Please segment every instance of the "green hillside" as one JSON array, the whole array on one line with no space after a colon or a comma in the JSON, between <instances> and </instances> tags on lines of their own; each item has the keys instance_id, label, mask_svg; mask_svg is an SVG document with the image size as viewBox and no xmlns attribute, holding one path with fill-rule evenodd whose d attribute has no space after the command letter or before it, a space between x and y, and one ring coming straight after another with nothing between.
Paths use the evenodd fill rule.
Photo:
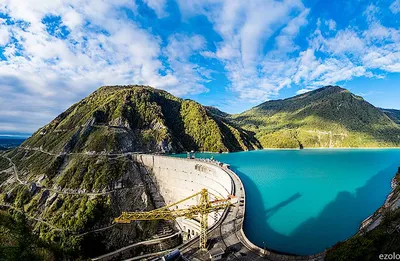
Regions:
<instances>
[{"instance_id":1,"label":"green hillside","mask_svg":"<svg viewBox=\"0 0 400 261\"><path fill-rule=\"evenodd\" d=\"M57 152L79 152L84 151L105 152L122 151L153 152L179 152L191 150L204 151L233 151L254 149L260 146L256 140L252 138L250 133L234 127L222 120L200 104L191 100L184 100L176 97L166 92L149 87L141 86L116 86L112 87L102 87L61 114L47 125L40 129L22 145Z\"/></svg>"},{"instance_id":2,"label":"green hillside","mask_svg":"<svg viewBox=\"0 0 400 261\"><path fill-rule=\"evenodd\" d=\"M383 112L390 118L395 122L398 124L400 124L400 110L388 109L381 109L382 113Z\"/></svg>"},{"instance_id":3,"label":"green hillside","mask_svg":"<svg viewBox=\"0 0 400 261\"><path fill-rule=\"evenodd\" d=\"M14 217L7 212L0 209L0 259L5 261L24 260L40 261L45 260L56 260L57 254L52 248L52 246L47 244L34 235L33 236L31 228L27 223L27 221L23 215L19 214Z\"/></svg>"},{"instance_id":4,"label":"green hillside","mask_svg":"<svg viewBox=\"0 0 400 261\"><path fill-rule=\"evenodd\" d=\"M389 110L381 111L362 99L339 87L327 87L288 99L266 102L241 114L231 116L213 107L205 107L196 102L178 98L164 91L144 86L114 86L100 88L92 94L75 104L36 132L20 146L14 149L0 152L0 208L9 212L0 212L1 241L0 259L12 252L12 260L23 260L25 254L39 258L74 260L97 256L154 236L160 227L167 226L174 230L172 225L154 221L142 221L120 226L112 225L113 219L123 211L151 210L155 208L160 195L155 195L154 183L141 163L134 160L131 154L139 152L152 153L182 152L191 150L221 152L247 150L271 147L338 147L399 146L400 126L394 122L395 118L387 115ZM140 249L131 255L137 255L147 249ZM19 223L18 227L11 227L11 223Z\"/></svg>"},{"instance_id":5,"label":"green hillside","mask_svg":"<svg viewBox=\"0 0 400 261\"><path fill-rule=\"evenodd\" d=\"M328 86L310 92L287 99L270 101L265 102L243 113L231 116L231 121L239 125L243 128L256 133L256 137L264 148L285 148L308 147L373 147L400 146L400 127L384 113L360 97L353 94L347 90L337 86Z\"/></svg>"},{"instance_id":6,"label":"green hillside","mask_svg":"<svg viewBox=\"0 0 400 261\"><path fill-rule=\"evenodd\" d=\"M148 192L153 187L140 163L132 161L128 155L120 157L100 154L72 153L54 154L36 149L18 148L0 155L0 207L8 209L13 218L23 213L29 229L33 231L35 240L47 246L51 246L60 257L70 260L97 256L114 250L135 242L150 238L156 233L158 222L137 222L120 226L112 226L113 218L117 217L123 211L150 210L154 208L152 194Z\"/></svg>"},{"instance_id":7,"label":"green hillside","mask_svg":"<svg viewBox=\"0 0 400 261\"><path fill-rule=\"evenodd\" d=\"M160 227L167 226L174 232L175 227L156 221L142 221L124 225L112 225L113 219L123 211L152 210L155 206L154 184L142 164L132 159L129 153L142 152L179 152L191 150L217 151L232 151L254 149L260 147L250 132L235 127L209 109L193 101L180 99L164 91L142 86L116 86L101 88L72 106L48 124L37 131L19 147L0 153L0 207L9 210L10 216L4 213L4 225L0 224L0 229L15 233L3 238L11 243L0 249L0 260L4 257L7 251L17 251L22 235L28 235L33 241L27 248L43 245L41 252L29 252L31 256L52 255L62 259L72 260L97 256L142 240L148 239L155 235ZM12 220L17 220L21 212L27 223L22 226L33 233L12 230L9 225ZM15 252L15 258L9 260L19 260L24 257ZM131 251L133 256L151 248L147 248L135 253Z\"/></svg>"}]
</instances>

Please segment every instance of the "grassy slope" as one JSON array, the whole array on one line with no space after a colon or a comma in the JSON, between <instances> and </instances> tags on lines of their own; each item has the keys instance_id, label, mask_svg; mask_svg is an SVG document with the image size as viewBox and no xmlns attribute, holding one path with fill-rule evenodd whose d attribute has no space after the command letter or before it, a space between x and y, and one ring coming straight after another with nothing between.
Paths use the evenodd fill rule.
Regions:
<instances>
[{"instance_id":1,"label":"grassy slope","mask_svg":"<svg viewBox=\"0 0 400 261\"><path fill-rule=\"evenodd\" d=\"M217 151L230 151L245 150L257 148L258 144L249 133L225 123L228 128L220 129L222 123L220 119L198 103L190 100L182 100L164 91L142 86L115 86L113 87L102 87L81 101L71 107L50 123L36 132L31 138L24 142L23 146L40 147L47 150L56 151L69 151L73 152L84 151L154 151L171 150L176 152L190 150Z\"/></svg>"},{"instance_id":2,"label":"grassy slope","mask_svg":"<svg viewBox=\"0 0 400 261\"><path fill-rule=\"evenodd\" d=\"M256 136L264 148L271 147L297 147L301 144L305 147L364 147L387 146L400 146L400 127L379 110L361 98L340 87L329 86L315 91L293 97L288 99L265 102L244 113L232 116L232 120L243 128L256 132Z\"/></svg>"}]
</instances>

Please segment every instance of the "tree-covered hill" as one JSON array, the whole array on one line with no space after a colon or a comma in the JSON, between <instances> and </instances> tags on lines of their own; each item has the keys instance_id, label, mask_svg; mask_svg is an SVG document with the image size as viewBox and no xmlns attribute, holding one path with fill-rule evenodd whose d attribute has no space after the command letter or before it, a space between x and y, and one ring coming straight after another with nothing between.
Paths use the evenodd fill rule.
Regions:
<instances>
[{"instance_id":1,"label":"tree-covered hill","mask_svg":"<svg viewBox=\"0 0 400 261\"><path fill-rule=\"evenodd\" d=\"M264 148L275 147L371 147L400 146L400 126L396 123L383 112L360 97L353 94L347 90L337 86L328 86L287 99L281 100L268 101L240 114L231 116L231 121L248 130L256 133L255 137L259 140Z\"/></svg>"},{"instance_id":2,"label":"tree-covered hill","mask_svg":"<svg viewBox=\"0 0 400 261\"><path fill-rule=\"evenodd\" d=\"M75 104L47 125L37 131L22 146L37 147L55 152L75 152L90 151L99 152L103 151L110 152L116 151L157 152L180 152L193 150L202 151L233 151L254 149L260 147L250 132L234 127L198 103L191 100L184 100L176 97L164 91L144 86L107 86L99 89L86 98Z\"/></svg>"},{"instance_id":3,"label":"tree-covered hill","mask_svg":"<svg viewBox=\"0 0 400 261\"><path fill-rule=\"evenodd\" d=\"M39 148L56 152L104 152L123 151L150 152L180 152L193 150L200 151L237 151L264 148L331 147L379 147L400 145L400 111L378 109L360 97L338 86L329 86L284 100L268 101L240 114L230 115L214 107L203 106L194 101L180 99L164 91L145 86L106 86L100 88L89 96L72 106L47 125L37 131L21 146Z\"/></svg>"},{"instance_id":4,"label":"tree-covered hill","mask_svg":"<svg viewBox=\"0 0 400 261\"><path fill-rule=\"evenodd\" d=\"M131 153L143 152L147 153L178 152L194 150L213 151L234 151L260 148L258 142L252 137L252 133L232 125L212 111L196 102L178 98L164 91L144 86L115 86L101 88L72 106L34 134L17 148L0 153L0 208L7 209L13 214L8 220L15 218L22 212L27 221L27 228L32 229L32 237L42 245L54 247L47 254L55 254L63 258L71 259L94 257L152 237L164 223L155 221L143 221L120 225L113 225L113 219L124 211L153 210L160 201L148 172L141 163L133 159ZM14 251L14 246L20 243L16 240L7 245L3 251L0 243L0 259L2 259L4 251ZM16 261L21 256L15 253ZM167 225L173 232L175 227ZM3 230L11 229L5 225Z\"/></svg>"}]
</instances>

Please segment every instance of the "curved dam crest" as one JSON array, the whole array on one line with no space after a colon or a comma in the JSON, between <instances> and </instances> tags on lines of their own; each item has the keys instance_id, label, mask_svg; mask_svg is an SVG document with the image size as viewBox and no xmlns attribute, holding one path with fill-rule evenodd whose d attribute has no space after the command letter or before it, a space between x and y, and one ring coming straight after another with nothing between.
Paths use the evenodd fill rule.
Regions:
<instances>
[{"instance_id":1,"label":"curved dam crest","mask_svg":"<svg viewBox=\"0 0 400 261\"><path fill-rule=\"evenodd\" d=\"M260 247L282 252L300 255L306 255L318 253L332 246L339 241L345 240L357 232L362 221L377 210L384 202L391 189L391 181L396 172L400 162L400 149L354 149L328 150L267 150L222 154L198 153L195 157L214 158L222 162L230 164L243 182L246 189L246 217L244 221L244 230L247 236L252 242Z\"/></svg>"},{"instance_id":2,"label":"curved dam crest","mask_svg":"<svg viewBox=\"0 0 400 261\"><path fill-rule=\"evenodd\" d=\"M224 198L233 193L233 182L229 175L219 167L215 165L202 163L202 162L177 158L140 154L142 155L135 155L136 161L141 163L149 169L153 175L153 180L158 190L162 196L165 202L161 202L158 207L179 201L196 193L205 188L214 195ZM177 218L177 222L181 230L187 232L189 239L199 235L200 231L199 223L190 219L182 218ZM224 211L219 209L219 211L210 213L208 220L208 226L211 227L218 221ZM192 202L184 202L178 205L179 208L185 208L197 203L196 199L192 198Z\"/></svg>"}]
</instances>

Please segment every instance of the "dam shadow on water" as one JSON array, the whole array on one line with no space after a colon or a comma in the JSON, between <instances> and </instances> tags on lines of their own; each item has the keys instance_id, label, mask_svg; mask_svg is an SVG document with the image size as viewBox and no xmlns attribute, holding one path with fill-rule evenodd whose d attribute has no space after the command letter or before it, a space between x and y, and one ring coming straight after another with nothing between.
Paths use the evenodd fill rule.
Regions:
<instances>
[{"instance_id":1,"label":"dam shadow on water","mask_svg":"<svg viewBox=\"0 0 400 261\"><path fill-rule=\"evenodd\" d=\"M257 185L245 174L238 171L233 164L232 169L239 175L244 184L246 195L246 214L244 224L244 231L249 240L260 247L281 252L302 255L306 255L318 253L332 246L337 242L345 240L357 232L360 224L365 218L371 214L383 204L384 199L375 195L374 191L385 189L389 186L388 181L394 176L398 166L398 162L393 164L384 169L373 176L366 182L364 186L357 188L355 193L351 193L347 191L342 191L337 194L334 200L325 205L324 207L316 217L310 218L298 226L288 235L282 234L272 229L267 220L282 209L287 207L292 203L301 198L301 193L294 191L290 192L287 199L273 206L265 207L262 194Z\"/></svg>"}]
</instances>

